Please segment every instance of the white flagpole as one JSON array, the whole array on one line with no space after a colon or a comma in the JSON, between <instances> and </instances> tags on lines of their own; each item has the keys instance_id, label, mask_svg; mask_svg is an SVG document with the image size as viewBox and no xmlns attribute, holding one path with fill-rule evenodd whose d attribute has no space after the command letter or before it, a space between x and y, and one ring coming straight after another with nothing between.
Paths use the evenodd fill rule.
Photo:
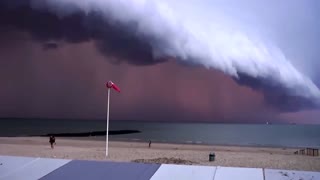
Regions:
<instances>
[{"instance_id":1,"label":"white flagpole","mask_svg":"<svg viewBox=\"0 0 320 180\"><path fill-rule=\"evenodd\" d=\"M109 112L110 98L110 94L111 88L108 88L107 97L107 120L106 124L107 122L106 127L106 158L108 155L108 138L109 124Z\"/></svg>"}]
</instances>

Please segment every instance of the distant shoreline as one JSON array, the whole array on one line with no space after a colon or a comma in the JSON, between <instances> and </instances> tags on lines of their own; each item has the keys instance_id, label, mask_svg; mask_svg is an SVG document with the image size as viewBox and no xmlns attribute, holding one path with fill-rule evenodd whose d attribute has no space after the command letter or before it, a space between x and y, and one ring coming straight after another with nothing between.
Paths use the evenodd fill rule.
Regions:
<instances>
[{"instance_id":1,"label":"distant shoreline","mask_svg":"<svg viewBox=\"0 0 320 180\"><path fill-rule=\"evenodd\" d=\"M226 125L231 124L229 125L235 124L242 125L240 124L247 125L316 125L320 126L320 124L310 123L306 123L300 122L302 123L288 122L280 122L276 120L274 120L270 121L270 120L254 122L254 121L245 122L233 121L219 121L199 120L190 121L178 120L165 120L151 121L147 120L131 119L124 119L126 120L120 119L114 119L110 121L113 122L125 122L134 123L138 122L143 123L175 123L196 124L200 123L205 124L224 124ZM0 121L12 120L27 121L39 120L52 121L95 121L104 122L107 120L103 119L75 119L71 118L67 119L63 118L39 118L37 117L33 118L29 118L9 117L2 117L1 119L0 117ZM267 124L268 121L271 124Z\"/></svg>"},{"instance_id":2,"label":"distant shoreline","mask_svg":"<svg viewBox=\"0 0 320 180\"><path fill-rule=\"evenodd\" d=\"M101 137L105 137L106 131L92 131L92 132L70 133L50 133L42 135L37 135L15 136L0 136L0 138L16 138L39 137L48 137L52 135L56 137L57 137L68 140L77 140L82 141L80 140L97 141L106 141L104 140L106 139ZM210 146L227 147L260 148L269 148L286 149L290 149L313 148L319 148L320 150L320 147L298 146L282 146L274 145L252 144L245 145L233 144L206 143L202 142L183 142L165 141L151 140L154 143L160 144L185 145L189 145ZM109 134L111 137L109 136L109 141L117 142L132 143L140 143L149 142L149 140L138 139L122 138L113 137L112 136L117 135L123 135L128 134L141 133L141 131L135 130L119 130L117 131L109 131Z\"/></svg>"},{"instance_id":3,"label":"distant shoreline","mask_svg":"<svg viewBox=\"0 0 320 180\"><path fill-rule=\"evenodd\" d=\"M320 148L319 146L285 146L261 144L246 144L248 145L240 144L223 144L215 143L193 142L189 141L187 142L183 142L167 141L151 140L154 143L163 144L167 144L180 145L178 144L187 145L201 145L208 146L231 147L244 147L251 148L269 148L290 149L313 148ZM74 140L78 140L101 141L105 141L105 138L101 138L106 136L106 131L92 131L92 132L70 133L51 133L40 135L36 135L14 136L0 136L0 138L11 138L44 137L48 137L52 135L60 138ZM133 142L141 143L145 142L149 142L149 140L138 139L122 138L113 137L111 136L122 135L140 133L141 133L141 131L135 130L120 130L116 131L109 131L109 141L120 142L125 142L129 143Z\"/></svg>"},{"instance_id":4,"label":"distant shoreline","mask_svg":"<svg viewBox=\"0 0 320 180\"><path fill-rule=\"evenodd\" d=\"M166 141L162 141L152 140L153 143L162 144L182 145L190 145L209 146L226 147L253 148L266 148L285 149L292 149L315 148L319 148L320 150L320 147L311 147L305 146L307 147L301 146L286 146L268 145L261 145L257 144L247 145L229 144L207 143L200 142L202 143L192 142L182 142ZM135 142L140 143L149 142L148 140L134 139L127 139L115 138L109 137L109 140L115 142L120 142L133 143ZM90 139L90 137L87 137L88 140L105 140L103 139ZM69 139L67 136L66 139ZM78 139L80 140L82 140L83 139ZM73 139L76 140L78 140L77 139Z\"/></svg>"},{"instance_id":5,"label":"distant shoreline","mask_svg":"<svg viewBox=\"0 0 320 180\"><path fill-rule=\"evenodd\" d=\"M25 135L7 136L0 136L1 137L47 137L51 136L60 137L89 137L100 136L104 136L106 135L106 131L91 131L89 132L68 133L49 133L45 134L29 135ZM123 135L128 134L141 133L141 131L137 130L111 130L113 131L109 131L109 135Z\"/></svg>"},{"instance_id":6,"label":"distant shoreline","mask_svg":"<svg viewBox=\"0 0 320 180\"><path fill-rule=\"evenodd\" d=\"M179 144L195 144L244 147L265 147L288 148L304 148L309 147L316 148L320 148L319 137L320 139L320 126L290 125L267 125L229 124L177 123L135 122L122 121L110 121L109 140L115 140L129 142L147 142L150 140L153 142ZM3 121L0 120L0 137L35 137L33 136L47 137L52 134L59 138L79 139L86 138L95 141L105 141L105 135L106 125L104 121L77 121L39 120L15 120L10 119Z\"/></svg>"},{"instance_id":7,"label":"distant shoreline","mask_svg":"<svg viewBox=\"0 0 320 180\"><path fill-rule=\"evenodd\" d=\"M69 133L50 133L43 135L30 135L32 138L32 136L36 136L45 137L52 136L52 135L56 137L83 137L100 136L104 136L106 135L106 131L92 131L90 132ZM113 131L109 131L109 135L121 135L128 134L141 133L141 131L137 130L111 130Z\"/></svg>"}]
</instances>

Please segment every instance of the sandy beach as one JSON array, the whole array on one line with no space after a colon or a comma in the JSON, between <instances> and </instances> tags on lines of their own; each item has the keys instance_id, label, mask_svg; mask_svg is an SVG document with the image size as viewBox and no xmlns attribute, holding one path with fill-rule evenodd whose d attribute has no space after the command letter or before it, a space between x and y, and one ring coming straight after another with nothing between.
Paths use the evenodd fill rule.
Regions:
<instances>
[{"instance_id":1,"label":"sandy beach","mask_svg":"<svg viewBox=\"0 0 320 180\"><path fill-rule=\"evenodd\" d=\"M195 145L183 144L174 144L152 143L151 148L148 148L148 142L143 143L139 142L129 142L109 141L109 156L105 159L105 142L101 141L91 140L87 138L74 140L72 139L57 138L57 142L55 149L51 149L47 137L0 137L0 155L26 156L35 157L57 158L68 159L91 160L105 160L123 162L130 162L134 161L145 162L161 162L160 160L164 158L170 159L175 158L175 162L168 162L171 163L192 164L197 165L220 166L243 167L267 168L295 170L320 171L320 156L315 157L302 155L295 155L294 152L298 149L276 148L238 147L224 146ZM215 161L209 162L209 153L214 152L216 156ZM152 159L158 159L152 161Z\"/></svg>"}]
</instances>

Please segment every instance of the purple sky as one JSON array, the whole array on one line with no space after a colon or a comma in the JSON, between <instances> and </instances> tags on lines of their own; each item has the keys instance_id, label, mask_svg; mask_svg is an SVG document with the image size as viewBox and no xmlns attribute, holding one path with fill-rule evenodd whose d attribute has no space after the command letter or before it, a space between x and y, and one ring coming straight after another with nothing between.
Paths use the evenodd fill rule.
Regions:
<instances>
[{"instance_id":1,"label":"purple sky","mask_svg":"<svg viewBox=\"0 0 320 180\"><path fill-rule=\"evenodd\" d=\"M104 83L111 78L122 90L120 94L113 92L111 98L111 119L166 121L200 121L223 122L263 122L267 121L308 123L318 123L317 117L318 111L293 113L280 113L272 107L266 104L262 94L245 86L240 86L229 77L220 72L199 67L193 67L181 65L172 60L168 62L150 66L135 66L124 63L119 65L112 64L97 52L92 43L65 44L57 49L44 50L41 44L30 41L27 34L17 33L21 39L1 47L0 51L1 59L0 70L1 74L0 79L1 83L0 96L0 117L26 117L59 118L101 119L105 118L106 98L106 91Z\"/></svg>"}]
</instances>

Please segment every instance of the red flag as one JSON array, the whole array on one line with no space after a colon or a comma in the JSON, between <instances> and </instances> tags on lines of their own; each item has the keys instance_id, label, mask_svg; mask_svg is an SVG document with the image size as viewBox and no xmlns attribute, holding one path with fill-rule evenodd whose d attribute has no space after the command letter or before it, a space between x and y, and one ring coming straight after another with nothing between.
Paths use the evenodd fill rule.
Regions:
<instances>
[{"instance_id":1,"label":"red flag","mask_svg":"<svg viewBox=\"0 0 320 180\"><path fill-rule=\"evenodd\" d=\"M107 88L112 88L117 91L120 92L120 88L111 81L110 81L106 84Z\"/></svg>"},{"instance_id":2,"label":"red flag","mask_svg":"<svg viewBox=\"0 0 320 180\"><path fill-rule=\"evenodd\" d=\"M112 88L120 93L120 88L116 85L113 83L112 86Z\"/></svg>"}]
</instances>

